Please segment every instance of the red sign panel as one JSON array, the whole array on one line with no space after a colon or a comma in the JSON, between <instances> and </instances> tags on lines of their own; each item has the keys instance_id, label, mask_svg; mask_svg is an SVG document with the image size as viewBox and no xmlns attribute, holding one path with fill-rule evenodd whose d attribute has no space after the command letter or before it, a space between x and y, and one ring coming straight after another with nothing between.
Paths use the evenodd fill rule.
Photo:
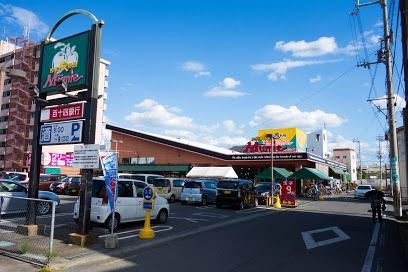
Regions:
<instances>
[{"instance_id":1,"label":"red sign panel","mask_svg":"<svg viewBox=\"0 0 408 272\"><path fill-rule=\"evenodd\" d=\"M44 109L41 112L41 120L42 122L51 121L60 121L76 119L81 118L83 117L84 105L83 103L78 103L76 104L72 104Z\"/></svg>"},{"instance_id":2,"label":"red sign panel","mask_svg":"<svg viewBox=\"0 0 408 272\"><path fill-rule=\"evenodd\" d=\"M294 181L282 181L281 183L282 187L281 192L281 205L284 207L295 207L297 206L296 201L296 182Z\"/></svg>"}]
</instances>

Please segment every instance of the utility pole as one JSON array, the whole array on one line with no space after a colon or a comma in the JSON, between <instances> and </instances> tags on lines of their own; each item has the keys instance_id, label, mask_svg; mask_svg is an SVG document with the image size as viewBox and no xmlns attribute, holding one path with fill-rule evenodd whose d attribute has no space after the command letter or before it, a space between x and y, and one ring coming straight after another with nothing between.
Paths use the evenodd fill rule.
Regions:
<instances>
[{"instance_id":1,"label":"utility pole","mask_svg":"<svg viewBox=\"0 0 408 272\"><path fill-rule=\"evenodd\" d=\"M392 72L391 53L390 42L392 38L389 33L388 16L387 0L381 0L360 4L359 0L356 0L356 10L360 7L379 3L381 5L383 13L383 36L384 48L382 53L383 61L386 67L386 76L387 98L388 128L389 127L388 135L390 146L390 164L391 178L393 190L393 197L394 217L401 217L402 215L401 196L399 174L398 160L395 113L395 98L393 93L392 80Z\"/></svg>"},{"instance_id":2,"label":"utility pole","mask_svg":"<svg viewBox=\"0 0 408 272\"><path fill-rule=\"evenodd\" d=\"M377 157L379 160L380 179L382 182L382 148L381 144L384 140L383 136L380 135L376 137L376 139L378 142L378 148Z\"/></svg>"},{"instance_id":3,"label":"utility pole","mask_svg":"<svg viewBox=\"0 0 408 272\"><path fill-rule=\"evenodd\" d=\"M353 143L358 143L358 154L359 164L360 180L360 184L362 180L362 167L361 152L361 145L360 140L356 139L353 139Z\"/></svg>"}]
</instances>

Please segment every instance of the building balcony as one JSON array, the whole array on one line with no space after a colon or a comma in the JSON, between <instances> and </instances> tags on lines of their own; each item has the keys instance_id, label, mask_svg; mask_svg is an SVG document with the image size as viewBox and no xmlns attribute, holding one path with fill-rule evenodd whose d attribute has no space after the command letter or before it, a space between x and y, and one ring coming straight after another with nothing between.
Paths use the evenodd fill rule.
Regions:
<instances>
[{"instance_id":1,"label":"building balcony","mask_svg":"<svg viewBox=\"0 0 408 272\"><path fill-rule=\"evenodd\" d=\"M5 162L2 160L0 160L0 168L4 169L5 165Z\"/></svg>"},{"instance_id":2,"label":"building balcony","mask_svg":"<svg viewBox=\"0 0 408 272\"><path fill-rule=\"evenodd\" d=\"M6 129L8 126L8 122L1 122L0 125L0 129Z\"/></svg>"},{"instance_id":3,"label":"building balcony","mask_svg":"<svg viewBox=\"0 0 408 272\"><path fill-rule=\"evenodd\" d=\"M3 97L1 104L2 103L3 104L10 103L10 96L6 97Z\"/></svg>"},{"instance_id":4,"label":"building balcony","mask_svg":"<svg viewBox=\"0 0 408 272\"><path fill-rule=\"evenodd\" d=\"M9 110L7 109L3 110L1 110L0 113L0 117L7 116L9 115Z\"/></svg>"},{"instance_id":5,"label":"building balcony","mask_svg":"<svg viewBox=\"0 0 408 272\"><path fill-rule=\"evenodd\" d=\"M7 136L6 134L2 134L4 135L0 135L0 142L4 142L6 140Z\"/></svg>"}]
</instances>

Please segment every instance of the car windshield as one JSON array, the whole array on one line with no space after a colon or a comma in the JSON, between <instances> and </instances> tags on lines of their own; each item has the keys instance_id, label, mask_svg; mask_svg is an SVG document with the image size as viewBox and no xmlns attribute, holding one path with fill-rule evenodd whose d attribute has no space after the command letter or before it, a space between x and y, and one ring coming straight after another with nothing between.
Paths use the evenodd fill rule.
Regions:
<instances>
[{"instance_id":1,"label":"car windshield","mask_svg":"<svg viewBox=\"0 0 408 272\"><path fill-rule=\"evenodd\" d=\"M166 180L164 179L156 179L154 180L153 180L152 184L156 187L166 187Z\"/></svg>"},{"instance_id":2,"label":"car windshield","mask_svg":"<svg viewBox=\"0 0 408 272\"><path fill-rule=\"evenodd\" d=\"M237 182L225 180L222 180L218 182L218 188L227 189L237 189L239 185L239 183Z\"/></svg>"},{"instance_id":3,"label":"car windshield","mask_svg":"<svg viewBox=\"0 0 408 272\"><path fill-rule=\"evenodd\" d=\"M271 183L260 183L255 186L257 190L258 189L270 189L271 187Z\"/></svg>"},{"instance_id":4,"label":"car windshield","mask_svg":"<svg viewBox=\"0 0 408 272\"><path fill-rule=\"evenodd\" d=\"M372 188L369 186L358 186L358 189L365 190L369 190Z\"/></svg>"},{"instance_id":5,"label":"car windshield","mask_svg":"<svg viewBox=\"0 0 408 272\"><path fill-rule=\"evenodd\" d=\"M184 187L187 188L200 188L201 186L201 182L187 181L186 183L185 181Z\"/></svg>"}]
</instances>

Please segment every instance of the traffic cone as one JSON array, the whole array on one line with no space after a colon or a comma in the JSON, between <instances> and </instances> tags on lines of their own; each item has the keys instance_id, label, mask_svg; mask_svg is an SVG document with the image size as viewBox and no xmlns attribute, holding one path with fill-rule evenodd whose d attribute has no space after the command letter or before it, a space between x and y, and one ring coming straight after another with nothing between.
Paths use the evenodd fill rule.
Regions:
<instances>
[{"instance_id":1,"label":"traffic cone","mask_svg":"<svg viewBox=\"0 0 408 272\"><path fill-rule=\"evenodd\" d=\"M281 207L280 198L278 194L276 197L275 195L275 199L273 207L276 208L281 209L279 208L283 208Z\"/></svg>"},{"instance_id":2,"label":"traffic cone","mask_svg":"<svg viewBox=\"0 0 408 272\"><path fill-rule=\"evenodd\" d=\"M146 211L146 215L143 229L140 230L139 234L139 238L142 239L153 239L155 235L153 230L150 225L150 209L147 209Z\"/></svg>"}]
</instances>

